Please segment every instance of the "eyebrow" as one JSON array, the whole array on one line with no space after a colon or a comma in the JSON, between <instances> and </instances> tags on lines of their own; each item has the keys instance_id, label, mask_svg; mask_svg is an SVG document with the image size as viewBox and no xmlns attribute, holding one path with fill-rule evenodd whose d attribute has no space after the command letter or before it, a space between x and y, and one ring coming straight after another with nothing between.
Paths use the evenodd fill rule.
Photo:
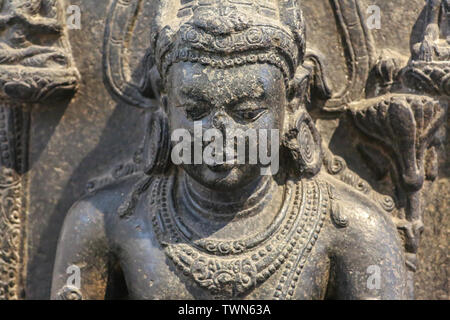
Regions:
<instances>
[{"instance_id":1,"label":"eyebrow","mask_svg":"<svg viewBox=\"0 0 450 320\"><path fill-rule=\"evenodd\" d=\"M261 100L266 96L266 92L264 87L262 83L257 83L257 90L252 90L247 88L235 94L236 97L231 97L228 101L224 101L227 107L232 106L242 101L247 101L253 99ZM197 102L201 102L206 103L210 105L214 105L206 92L197 87L186 86L182 86L179 91L182 96L190 100Z\"/></svg>"}]
</instances>

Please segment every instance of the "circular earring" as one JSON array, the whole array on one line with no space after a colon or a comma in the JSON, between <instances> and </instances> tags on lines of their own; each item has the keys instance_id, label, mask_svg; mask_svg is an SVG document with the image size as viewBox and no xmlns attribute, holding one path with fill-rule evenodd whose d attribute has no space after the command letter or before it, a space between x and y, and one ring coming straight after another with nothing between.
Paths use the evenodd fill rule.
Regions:
<instances>
[{"instance_id":1,"label":"circular earring","mask_svg":"<svg viewBox=\"0 0 450 320\"><path fill-rule=\"evenodd\" d=\"M311 118L306 112L302 110L299 116L293 117L290 125L284 136L283 144L288 150L294 163L296 173L312 176L318 174L321 168L323 159L323 154L321 144L321 137Z\"/></svg>"}]
</instances>

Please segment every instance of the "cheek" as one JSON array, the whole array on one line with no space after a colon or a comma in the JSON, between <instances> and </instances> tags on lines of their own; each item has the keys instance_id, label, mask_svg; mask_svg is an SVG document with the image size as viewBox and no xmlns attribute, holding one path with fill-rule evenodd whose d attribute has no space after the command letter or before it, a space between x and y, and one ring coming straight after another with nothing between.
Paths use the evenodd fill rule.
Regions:
<instances>
[{"instance_id":1,"label":"cheek","mask_svg":"<svg viewBox=\"0 0 450 320\"><path fill-rule=\"evenodd\" d=\"M270 106L270 110L261 118L261 129L269 129L267 130L274 129L281 130L283 129L284 117L284 106L278 102L279 103L272 102L274 103Z\"/></svg>"},{"instance_id":2,"label":"cheek","mask_svg":"<svg viewBox=\"0 0 450 320\"><path fill-rule=\"evenodd\" d=\"M255 129L274 130L279 129L279 117L275 112L271 111L269 111L258 121L257 128Z\"/></svg>"},{"instance_id":3,"label":"cheek","mask_svg":"<svg viewBox=\"0 0 450 320\"><path fill-rule=\"evenodd\" d=\"M276 107L274 111L274 128L279 129L277 130L282 130L284 121L284 107L282 106L278 106L280 107Z\"/></svg>"},{"instance_id":4,"label":"cheek","mask_svg":"<svg viewBox=\"0 0 450 320\"><path fill-rule=\"evenodd\" d=\"M269 107L269 111L267 114L267 120L268 124L270 124L268 129L277 129L282 131L284 127L285 113L286 107L287 109L286 93L284 85L284 81L281 80L268 90L267 96L270 97L266 101L265 105Z\"/></svg>"},{"instance_id":5,"label":"cheek","mask_svg":"<svg viewBox=\"0 0 450 320\"><path fill-rule=\"evenodd\" d=\"M186 116L185 112L180 108L174 107L173 105L169 104L168 109L168 117L171 131L178 129L185 129L190 130L191 127L193 127L193 122L189 120Z\"/></svg>"}]
</instances>

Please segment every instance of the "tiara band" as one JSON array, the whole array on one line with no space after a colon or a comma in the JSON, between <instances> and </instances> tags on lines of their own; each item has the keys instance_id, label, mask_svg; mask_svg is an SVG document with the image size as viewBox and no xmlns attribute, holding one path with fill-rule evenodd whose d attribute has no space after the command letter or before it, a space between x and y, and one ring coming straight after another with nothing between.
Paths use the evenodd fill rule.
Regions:
<instances>
[{"instance_id":1,"label":"tiara band","mask_svg":"<svg viewBox=\"0 0 450 320\"><path fill-rule=\"evenodd\" d=\"M248 64L261 63L266 63L274 66L280 69L284 77L286 87L289 87L290 72L286 61L278 56L280 55L273 51L247 54L236 54L229 56L223 56L190 49L191 48L184 48L180 50L173 51L167 55L166 59L162 67L165 74L166 74L172 65L178 62L187 62L198 63L220 69L224 69Z\"/></svg>"},{"instance_id":2,"label":"tiara band","mask_svg":"<svg viewBox=\"0 0 450 320\"><path fill-rule=\"evenodd\" d=\"M272 56L275 56L274 50L285 59L283 72L288 77L293 77L298 61L298 48L292 36L282 29L275 26L261 25L253 26L243 32L230 34L223 36L214 36L204 31L189 24L182 26L177 34L176 39L167 39L170 35L164 36L160 36L158 43L157 56L157 61L160 68L160 72L164 75L168 70L167 66L172 65L175 58L182 56L184 51L191 49L198 53L203 52L205 56L210 55L223 56L222 60L226 61L228 55L246 54L250 57L253 52L258 57L260 51L272 51ZM282 60L278 56L276 60Z\"/></svg>"}]
</instances>

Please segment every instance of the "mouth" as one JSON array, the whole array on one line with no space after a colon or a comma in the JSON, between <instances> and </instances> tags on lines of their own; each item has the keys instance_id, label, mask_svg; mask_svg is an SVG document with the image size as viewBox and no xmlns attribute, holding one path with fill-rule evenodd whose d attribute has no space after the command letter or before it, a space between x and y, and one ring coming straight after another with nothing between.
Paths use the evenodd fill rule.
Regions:
<instances>
[{"instance_id":1,"label":"mouth","mask_svg":"<svg viewBox=\"0 0 450 320\"><path fill-rule=\"evenodd\" d=\"M238 162L237 158L233 158L235 159L231 159L224 162L222 161L219 162L215 162L212 164L207 165L210 170L214 172L226 172L230 171L238 165Z\"/></svg>"},{"instance_id":2,"label":"mouth","mask_svg":"<svg viewBox=\"0 0 450 320\"><path fill-rule=\"evenodd\" d=\"M222 164L218 164L208 165L208 167L209 169L214 172L221 173L231 171L235 166L235 164L225 163L220 163Z\"/></svg>"},{"instance_id":3,"label":"mouth","mask_svg":"<svg viewBox=\"0 0 450 320\"><path fill-rule=\"evenodd\" d=\"M227 161L212 159L211 158L212 162L213 163L207 164L207 166L211 171L219 173L229 172L230 171L238 165L238 160L236 155L235 150L228 150L225 146L223 155L224 154L225 158L229 155L233 154L235 156L230 159L225 160ZM213 152L212 157L214 157L217 155Z\"/></svg>"}]
</instances>

